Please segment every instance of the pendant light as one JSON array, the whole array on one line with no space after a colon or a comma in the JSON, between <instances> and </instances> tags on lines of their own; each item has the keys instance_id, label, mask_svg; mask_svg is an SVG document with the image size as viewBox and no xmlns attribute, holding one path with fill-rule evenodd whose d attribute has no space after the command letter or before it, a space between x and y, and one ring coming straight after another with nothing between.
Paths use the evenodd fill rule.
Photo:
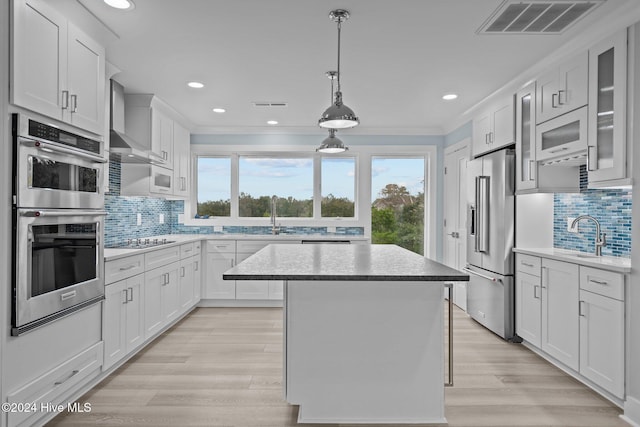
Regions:
<instances>
[{"instance_id":1,"label":"pendant light","mask_svg":"<svg viewBox=\"0 0 640 427\"><path fill-rule=\"evenodd\" d=\"M335 136L336 129L329 129L329 136L321 143L320 147L316 149L317 152L333 154L343 152L348 150L340 139Z\"/></svg>"},{"instance_id":2,"label":"pendant light","mask_svg":"<svg viewBox=\"0 0 640 427\"><path fill-rule=\"evenodd\" d=\"M337 89L335 93L335 100L331 106L324 112L318 122L320 127L332 129L342 129L349 128L359 125L359 120L353 111L342 102L342 95L340 81L340 52L341 30L341 23L345 21L349 18L349 12L342 9L338 9L330 12L329 18L337 23L338 34L337 79Z\"/></svg>"},{"instance_id":3,"label":"pendant light","mask_svg":"<svg viewBox=\"0 0 640 427\"><path fill-rule=\"evenodd\" d=\"M319 148L316 149L316 152L327 153L331 154L343 152L349 148L345 147L343 143L340 139L335 136L336 129L330 128L329 131L329 137L325 138L321 144ZM330 100L334 99L333 98L334 84L334 80L336 80L337 75L337 71L329 71L325 74L331 81L331 85Z\"/></svg>"}]
</instances>

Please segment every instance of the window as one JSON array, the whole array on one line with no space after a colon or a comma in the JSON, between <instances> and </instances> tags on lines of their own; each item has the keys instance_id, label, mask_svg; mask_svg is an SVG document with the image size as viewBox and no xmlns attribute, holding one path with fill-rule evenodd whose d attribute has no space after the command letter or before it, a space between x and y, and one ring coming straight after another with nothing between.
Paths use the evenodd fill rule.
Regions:
<instances>
[{"instance_id":1,"label":"window","mask_svg":"<svg viewBox=\"0 0 640 427\"><path fill-rule=\"evenodd\" d=\"M321 206L321 217L330 217L353 218L355 215L355 158L329 158L323 157L321 160L321 193L322 197Z\"/></svg>"},{"instance_id":2,"label":"window","mask_svg":"<svg viewBox=\"0 0 640 427\"><path fill-rule=\"evenodd\" d=\"M197 158L197 215L200 217L214 216L219 217L230 217L231 208L231 157L203 157L201 156Z\"/></svg>"},{"instance_id":3,"label":"window","mask_svg":"<svg viewBox=\"0 0 640 427\"><path fill-rule=\"evenodd\" d=\"M276 211L278 217L313 217L313 158L307 158L263 157L239 156L239 197L238 204L240 217L269 217L271 213L271 198L276 195Z\"/></svg>"},{"instance_id":4,"label":"window","mask_svg":"<svg viewBox=\"0 0 640 427\"><path fill-rule=\"evenodd\" d=\"M425 157L415 158L381 157L372 157L371 171L372 175L371 215L372 243L379 243L396 244L419 254L424 254L424 237L425 175Z\"/></svg>"}]
</instances>

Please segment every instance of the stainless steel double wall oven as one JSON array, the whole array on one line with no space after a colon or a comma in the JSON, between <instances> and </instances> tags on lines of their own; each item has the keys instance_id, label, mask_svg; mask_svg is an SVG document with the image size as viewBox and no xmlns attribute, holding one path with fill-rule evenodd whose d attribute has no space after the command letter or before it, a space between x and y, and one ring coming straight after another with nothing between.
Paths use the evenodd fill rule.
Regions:
<instances>
[{"instance_id":1,"label":"stainless steel double wall oven","mask_svg":"<svg viewBox=\"0 0 640 427\"><path fill-rule=\"evenodd\" d=\"M12 335L18 335L102 300L104 296L103 228L105 215L103 185L105 169L104 141L88 135L83 135L63 124L40 121L23 114L12 114L13 152L13 282Z\"/></svg>"}]
</instances>

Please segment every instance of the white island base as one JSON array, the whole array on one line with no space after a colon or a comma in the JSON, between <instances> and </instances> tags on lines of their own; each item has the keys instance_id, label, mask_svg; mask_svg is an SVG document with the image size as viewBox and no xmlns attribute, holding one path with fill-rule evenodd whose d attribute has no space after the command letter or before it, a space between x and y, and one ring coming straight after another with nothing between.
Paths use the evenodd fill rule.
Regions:
<instances>
[{"instance_id":1,"label":"white island base","mask_svg":"<svg viewBox=\"0 0 640 427\"><path fill-rule=\"evenodd\" d=\"M444 340L443 283L418 281L380 281L290 280L285 283L284 310L284 375L283 384L285 399L292 404L299 405L298 423L446 423L444 412Z\"/></svg>"}]
</instances>

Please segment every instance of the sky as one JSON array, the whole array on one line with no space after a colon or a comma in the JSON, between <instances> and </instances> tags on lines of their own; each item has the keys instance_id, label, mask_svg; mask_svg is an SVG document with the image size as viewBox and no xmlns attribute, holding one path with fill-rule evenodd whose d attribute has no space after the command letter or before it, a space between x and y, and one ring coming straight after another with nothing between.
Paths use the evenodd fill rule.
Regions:
<instances>
[{"instance_id":1,"label":"sky","mask_svg":"<svg viewBox=\"0 0 640 427\"><path fill-rule=\"evenodd\" d=\"M297 199L311 199L313 195L313 158L274 158L241 156L239 160L240 175L239 180L240 192L248 193L255 197L276 195L280 197L293 197ZM406 186L412 195L424 190L424 158L391 158L373 157L372 162L372 200L376 199L380 190L390 183ZM230 158L212 158L200 157L198 165L198 202L210 200L228 200L230 192ZM332 194L336 197L345 197L354 201L355 189L355 157L322 157L322 196Z\"/></svg>"}]
</instances>

